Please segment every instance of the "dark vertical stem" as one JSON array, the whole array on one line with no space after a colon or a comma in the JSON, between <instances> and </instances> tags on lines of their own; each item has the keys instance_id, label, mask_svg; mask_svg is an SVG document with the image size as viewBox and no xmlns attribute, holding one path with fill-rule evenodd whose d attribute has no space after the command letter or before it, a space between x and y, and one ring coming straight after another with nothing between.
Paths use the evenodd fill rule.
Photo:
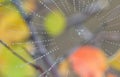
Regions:
<instances>
[{"instance_id":1,"label":"dark vertical stem","mask_svg":"<svg viewBox=\"0 0 120 77\"><path fill-rule=\"evenodd\" d=\"M43 40L40 38L39 37L37 34L34 33L37 31L36 29L30 22L32 18L32 14L31 16L27 16L24 11L23 8L22 8L19 0L12 0L13 4L15 4L18 9L20 10L21 14L26 21L26 23L27 23L29 28L30 28L31 33L32 32L31 38L32 36L32 39L34 42L39 41ZM38 43L35 43L35 45L37 48L38 52L42 55L43 55L48 52L46 48L43 44L42 42ZM52 59L52 57L48 55L49 56L44 57L43 59L46 63L48 66L49 67L51 67L53 62ZM57 70L57 69L55 66L51 71L54 77L59 77Z\"/></svg>"}]
</instances>

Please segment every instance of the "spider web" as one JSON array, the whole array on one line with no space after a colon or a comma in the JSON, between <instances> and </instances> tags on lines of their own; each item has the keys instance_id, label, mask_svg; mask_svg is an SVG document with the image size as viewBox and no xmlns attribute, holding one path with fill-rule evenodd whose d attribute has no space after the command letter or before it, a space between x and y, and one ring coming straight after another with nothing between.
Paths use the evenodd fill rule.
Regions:
<instances>
[{"instance_id":1,"label":"spider web","mask_svg":"<svg viewBox=\"0 0 120 77\"><path fill-rule=\"evenodd\" d=\"M32 18L33 19L29 21L30 25L35 28L34 32L30 32L31 36L33 34L37 36L39 39L36 41L32 41L31 44L33 44L35 47L35 57L33 61L31 62L35 62L39 65L42 66L45 71L37 77L41 77L46 74L46 77L53 77L53 76L57 77L57 75L53 75L53 71L54 72L56 73L55 69L57 69L58 64L63 61L66 55L70 54L70 51L73 47L73 49L80 45L81 45L87 42L97 46L101 48L105 51L106 55L111 58L114 54L115 55L120 46L120 41L119 39L120 37L116 37L119 35L120 29L119 22L120 18L120 7L119 3L120 4L119 0L114 0L116 1L110 0L109 1L109 8L104 10L105 11L99 11L84 22L82 24L72 25L73 27L67 29L63 34L59 36L54 38L49 36L49 34L45 31L44 26L44 21L46 17L46 14L51 13L49 12L54 13L54 11L52 10L56 9L63 12L66 18L71 16L77 13L81 13L82 11L86 11L86 7L89 7L90 4L97 1L98 0L38 0L38 8L36 12L33 12ZM40 48L35 45L36 44L41 44L43 45L39 47L44 50L41 51L46 51L41 54L39 50L36 49ZM91 4L92 9L91 10L87 9L88 15L89 15L94 11L96 7L93 7ZM44 60L46 60L43 58L49 58L51 65L47 64ZM117 73L118 71L113 70L115 69L110 69L110 71ZM19 66L17 66L17 68L21 68L21 66L25 66L23 65ZM116 38L114 38L110 35L115 35ZM90 40L95 36L94 40L96 41ZM95 35L95 34L98 30L99 31L98 34ZM20 7L22 7L22 3L21 2ZM15 43L18 44L23 44L21 43ZM24 64L27 65L30 63L26 63L28 64ZM101 25L105 25L106 26L103 26ZM72 76L70 75L69 75L69 77ZM101 26L102 26L102 28L101 30ZM72 73L68 73L70 74ZM87 34L89 35L86 35Z\"/></svg>"}]
</instances>

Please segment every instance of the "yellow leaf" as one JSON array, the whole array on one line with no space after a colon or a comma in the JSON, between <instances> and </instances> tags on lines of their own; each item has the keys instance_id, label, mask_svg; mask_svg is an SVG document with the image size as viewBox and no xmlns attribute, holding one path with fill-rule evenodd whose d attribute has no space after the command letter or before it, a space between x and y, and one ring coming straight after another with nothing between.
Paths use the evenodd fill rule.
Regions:
<instances>
[{"instance_id":1,"label":"yellow leaf","mask_svg":"<svg viewBox=\"0 0 120 77\"><path fill-rule=\"evenodd\" d=\"M29 37L29 30L26 23L23 19L19 12L18 13L17 9L13 8L15 6L10 5L12 6L6 6L8 5L0 7L0 17L1 15L0 24L0 38L1 40L6 42L9 43L15 42L22 41ZM11 9L12 8L14 9Z\"/></svg>"},{"instance_id":2,"label":"yellow leaf","mask_svg":"<svg viewBox=\"0 0 120 77\"><path fill-rule=\"evenodd\" d=\"M24 0L23 2L23 6L24 8L23 9L28 13L34 12L37 7L36 8L37 4L36 6L36 0Z\"/></svg>"},{"instance_id":3,"label":"yellow leaf","mask_svg":"<svg viewBox=\"0 0 120 77\"><path fill-rule=\"evenodd\" d=\"M69 64L68 60L65 60L59 64L59 68L58 69L59 73L61 76L62 77L66 77L68 74L70 67L69 69Z\"/></svg>"},{"instance_id":4,"label":"yellow leaf","mask_svg":"<svg viewBox=\"0 0 120 77\"><path fill-rule=\"evenodd\" d=\"M119 71L120 71L120 48L118 51L114 56L109 59L109 65L113 68Z\"/></svg>"}]
</instances>

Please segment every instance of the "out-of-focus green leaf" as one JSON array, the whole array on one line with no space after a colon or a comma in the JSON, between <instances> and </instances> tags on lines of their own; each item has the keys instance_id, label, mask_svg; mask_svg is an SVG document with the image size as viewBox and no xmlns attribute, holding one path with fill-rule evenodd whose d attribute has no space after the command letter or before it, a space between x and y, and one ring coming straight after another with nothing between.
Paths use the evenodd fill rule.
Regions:
<instances>
[{"instance_id":1,"label":"out-of-focus green leaf","mask_svg":"<svg viewBox=\"0 0 120 77\"><path fill-rule=\"evenodd\" d=\"M49 35L55 37L53 36L58 36L59 35L63 32L66 27L66 23L65 25L66 21L65 16L62 15L64 14L59 11L55 10L56 11L52 11L55 13L50 12L50 14L49 12L45 19L44 24L45 28Z\"/></svg>"},{"instance_id":2,"label":"out-of-focus green leaf","mask_svg":"<svg viewBox=\"0 0 120 77\"><path fill-rule=\"evenodd\" d=\"M35 77L36 73L35 74L35 69L28 64L25 64L24 62L14 55L6 48L2 45L0 43L0 69L1 73L5 76L3 77ZM11 47L13 49L24 58L29 61L30 61L34 60L26 53L24 49L22 49L20 45L15 45Z\"/></svg>"}]
</instances>

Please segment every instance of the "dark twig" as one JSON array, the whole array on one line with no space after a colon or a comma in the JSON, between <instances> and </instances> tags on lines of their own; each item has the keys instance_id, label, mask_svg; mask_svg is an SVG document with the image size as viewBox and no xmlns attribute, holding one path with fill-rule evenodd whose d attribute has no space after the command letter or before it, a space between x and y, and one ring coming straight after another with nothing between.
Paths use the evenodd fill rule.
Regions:
<instances>
[{"instance_id":1,"label":"dark twig","mask_svg":"<svg viewBox=\"0 0 120 77\"><path fill-rule=\"evenodd\" d=\"M11 48L5 43L4 42L0 40L0 43L4 46L9 50L10 50L10 52L21 60L26 63L29 63L29 65L38 70L42 73L44 72L42 68L34 64L29 62L23 58L23 57L18 54Z\"/></svg>"}]
</instances>

